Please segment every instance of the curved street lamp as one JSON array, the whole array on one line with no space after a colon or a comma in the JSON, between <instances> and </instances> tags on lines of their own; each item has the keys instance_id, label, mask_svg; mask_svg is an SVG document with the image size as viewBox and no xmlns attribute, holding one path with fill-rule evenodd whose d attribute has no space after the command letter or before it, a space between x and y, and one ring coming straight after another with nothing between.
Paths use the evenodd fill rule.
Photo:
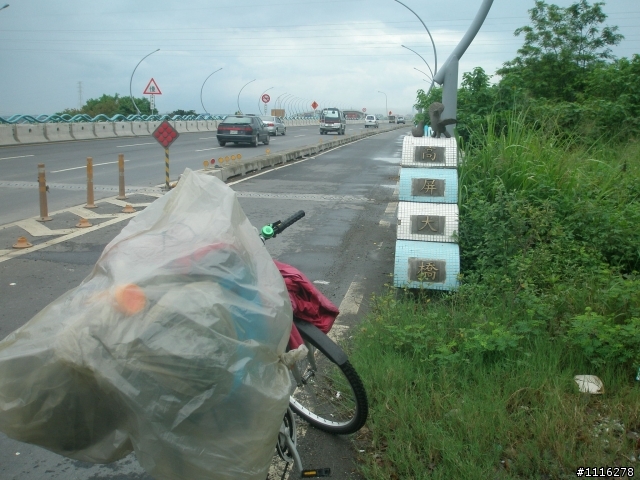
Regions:
<instances>
[{"instance_id":1,"label":"curved street lamp","mask_svg":"<svg viewBox=\"0 0 640 480\"><path fill-rule=\"evenodd\" d=\"M412 49L404 45L400 45L405 49L409 50L421 58L431 73L431 77L432 83L427 93L428 96L435 82L434 77L434 71L433 71L428 63L419 53Z\"/></svg>"},{"instance_id":2,"label":"curved street lamp","mask_svg":"<svg viewBox=\"0 0 640 480\"><path fill-rule=\"evenodd\" d=\"M274 88L275 87L270 87L261 94L258 100L258 113L260 113L261 109L260 103L262 98L266 92ZM266 107L266 102L265 105Z\"/></svg>"},{"instance_id":3,"label":"curved street lamp","mask_svg":"<svg viewBox=\"0 0 640 480\"><path fill-rule=\"evenodd\" d=\"M433 48L435 64L435 71L436 73L438 69L437 54L435 43L431 34L425 23L422 20L417 14L417 13L410 8L399 0L393 0L399 3L409 10L417 17L424 27L428 34L430 38ZM432 73L432 78L433 76L433 71Z\"/></svg>"},{"instance_id":4,"label":"curved street lamp","mask_svg":"<svg viewBox=\"0 0 640 480\"><path fill-rule=\"evenodd\" d=\"M4 6L0 7L0 10L2 10L10 6L9 4L5 4Z\"/></svg>"},{"instance_id":5,"label":"curved street lamp","mask_svg":"<svg viewBox=\"0 0 640 480\"><path fill-rule=\"evenodd\" d=\"M282 94L277 97L274 103L274 104L277 110L278 106L278 102L279 100L282 96L287 94L286 92Z\"/></svg>"},{"instance_id":6,"label":"curved street lamp","mask_svg":"<svg viewBox=\"0 0 640 480\"><path fill-rule=\"evenodd\" d=\"M204 81L201 88L200 96L201 104L203 108L204 112L208 114L208 113L203 103L203 89L206 82L211 76L221 70L222 70L222 67L217 70L211 73Z\"/></svg>"},{"instance_id":7,"label":"curved street lamp","mask_svg":"<svg viewBox=\"0 0 640 480\"><path fill-rule=\"evenodd\" d=\"M389 115L388 114L387 98L387 94L385 92L379 91L377 92L385 95L385 116Z\"/></svg>"},{"instance_id":8,"label":"curved street lamp","mask_svg":"<svg viewBox=\"0 0 640 480\"><path fill-rule=\"evenodd\" d=\"M141 113L134 101L132 94L132 83L133 77L137 68L141 64L144 59L160 50L161 49L157 49L144 57L140 60L134 69L131 75L130 80L130 98L139 116Z\"/></svg>"},{"instance_id":9,"label":"curved street lamp","mask_svg":"<svg viewBox=\"0 0 640 480\"><path fill-rule=\"evenodd\" d=\"M237 100L238 112L242 113L239 103L240 94L245 87L249 84L255 81L257 79L253 79L255 80L252 80L243 86L240 90L238 94Z\"/></svg>"},{"instance_id":10,"label":"curved street lamp","mask_svg":"<svg viewBox=\"0 0 640 480\"><path fill-rule=\"evenodd\" d=\"M414 67L414 69L421 73L427 77L428 78L426 79L433 80L433 78L423 71ZM426 81L428 80L423 80Z\"/></svg>"}]
</instances>

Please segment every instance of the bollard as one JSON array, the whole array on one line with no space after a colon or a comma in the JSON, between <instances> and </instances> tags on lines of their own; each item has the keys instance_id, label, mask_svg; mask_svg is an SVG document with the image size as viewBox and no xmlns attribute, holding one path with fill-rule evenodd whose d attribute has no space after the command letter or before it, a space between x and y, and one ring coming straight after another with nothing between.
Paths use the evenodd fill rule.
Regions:
<instances>
[{"instance_id":1,"label":"bollard","mask_svg":"<svg viewBox=\"0 0 640 480\"><path fill-rule=\"evenodd\" d=\"M84 218L80 218L79 222L76 225L76 227L81 228L87 228L92 226L92 225L88 220Z\"/></svg>"},{"instance_id":2,"label":"bollard","mask_svg":"<svg viewBox=\"0 0 640 480\"><path fill-rule=\"evenodd\" d=\"M87 203L84 207L90 209L97 208L94 202L93 179L93 170L92 157L87 157Z\"/></svg>"},{"instance_id":3,"label":"bollard","mask_svg":"<svg viewBox=\"0 0 640 480\"><path fill-rule=\"evenodd\" d=\"M46 185L45 172L45 164L38 164L38 177L39 189L40 211L40 217L39 221L50 221L51 219L48 215L47 199L46 195L48 188Z\"/></svg>"},{"instance_id":4,"label":"bollard","mask_svg":"<svg viewBox=\"0 0 640 480\"><path fill-rule=\"evenodd\" d=\"M118 159L119 181L119 194L116 198L119 200L126 200L125 190L124 167L124 154L118 154Z\"/></svg>"},{"instance_id":5,"label":"bollard","mask_svg":"<svg viewBox=\"0 0 640 480\"><path fill-rule=\"evenodd\" d=\"M165 188L168 192L171 188L171 186L169 182L170 177L169 168L169 150L166 146L165 149Z\"/></svg>"}]
</instances>

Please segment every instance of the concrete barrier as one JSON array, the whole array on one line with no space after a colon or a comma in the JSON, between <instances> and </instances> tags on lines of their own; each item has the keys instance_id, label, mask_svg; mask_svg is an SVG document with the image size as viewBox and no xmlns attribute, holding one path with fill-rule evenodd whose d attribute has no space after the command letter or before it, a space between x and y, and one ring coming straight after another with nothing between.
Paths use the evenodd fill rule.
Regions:
<instances>
[{"instance_id":1,"label":"concrete barrier","mask_svg":"<svg viewBox=\"0 0 640 480\"><path fill-rule=\"evenodd\" d=\"M114 124L111 122L97 122L93 124L95 136L98 138L114 138L115 136Z\"/></svg>"},{"instance_id":2,"label":"concrete barrier","mask_svg":"<svg viewBox=\"0 0 640 480\"><path fill-rule=\"evenodd\" d=\"M199 120L201 121L197 121L198 130L201 131L209 131L209 129L207 123L209 123L205 120Z\"/></svg>"},{"instance_id":3,"label":"concrete barrier","mask_svg":"<svg viewBox=\"0 0 640 480\"><path fill-rule=\"evenodd\" d=\"M190 120L190 121L183 122L186 124L187 131L192 132L197 132L199 131L197 121Z\"/></svg>"},{"instance_id":4,"label":"concrete barrier","mask_svg":"<svg viewBox=\"0 0 640 480\"><path fill-rule=\"evenodd\" d=\"M186 124L188 122L182 121L170 121L170 123L173 127L178 133L188 133L189 131Z\"/></svg>"},{"instance_id":5,"label":"concrete barrier","mask_svg":"<svg viewBox=\"0 0 640 480\"><path fill-rule=\"evenodd\" d=\"M132 131L134 135L139 136L146 136L150 135L149 127L148 126L148 122L132 122L131 125Z\"/></svg>"},{"instance_id":6,"label":"concrete barrier","mask_svg":"<svg viewBox=\"0 0 640 480\"><path fill-rule=\"evenodd\" d=\"M132 122L117 122L113 124L114 128L115 135L119 137L130 137L134 135L132 128Z\"/></svg>"},{"instance_id":7,"label":"concrete barrier","mask_svg":"<svg viewBox=\"0 0 640 480\"><path fill-rule=\"evenodd\" d=\"M159 126L162 122L160 121L150 121L148 122L147 122L149 133L152 134Z\"/></svg>"},{"instance_id":8,"label":"concrete barrier","mask_svg":"<svg viewBox=\"0 0 640 480\"><path fill-rule=\"evenodd\" d=\"M213 132L217 132L217 128L218 122L215 120L207 120L207 126L208 130Z\"/></svg>"},{"instance_id":9,"label":"concrete barrier","mask_svg":"<svg viewBox=\"0 0 640 480\"><path fill-rule=\"evenodd\" d=\"M71 123L70 126L71 134L75 140L82 140L95 139L96 137L95 132L94 134L93 124L81 122L82 123Z\"/></svg>"},{"instance_id":10,"label":"concrete barrier","mask_svg":"<svg viewBox=\"0 0 640 480\"><path fill-rule=\"evenodd\" d=\"M40 143L49 142L45 135L45 131L44 124L15 124L15 134L16 138L19 142L24 144L33 143Z\"/></svg>"},{"instance_id":11,"label":"concrete barrier","mask_svg":"<svg viewBox=\"0 0 640 480\"><path fill-rule=\"evenodd\" d=\"M49 123L45 125L45 135L49 141L70 141L75 140L71 133L70 124L58 123Z\"/></svg>"},{"instance_id":12,"label":"concrete barrier","mask_svg":"<svg viewBox=\"0 0 640 480\"><path fill-rule=\"evenodd\" d=\"M0 125L0 146L11 145L15 145L21 143L16 139L14 129L14 125Z\"/></svg>"}]
</instances>

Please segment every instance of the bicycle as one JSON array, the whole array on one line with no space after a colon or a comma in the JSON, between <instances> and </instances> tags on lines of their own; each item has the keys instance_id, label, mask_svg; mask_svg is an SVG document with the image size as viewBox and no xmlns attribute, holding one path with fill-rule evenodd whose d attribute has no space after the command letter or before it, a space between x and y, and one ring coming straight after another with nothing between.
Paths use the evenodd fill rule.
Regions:
<instances>
[{"instance_id":1,"label":"bicycle","mask_svg":"<svg viewBox=\"0 0 640 480\"><path fill-rule=\"evenodd\" d=\"M296 433L294 412L313 426L323 431L336 434L348 434L355 433L365 424L368 414L368 402L364 385L342 349L321 330L313 324L295 317L292 320L309 352L290 368L291 381L294 386L280 432L277 447L278 455L288 464L295 463L303 478L310 477L329 476L330 469L304 470L296 448ZM262 227L259 235L263 242L276 236L305 216L305 212L301 210L284 221L277 221Z\"/></svg>"}]
</instances>

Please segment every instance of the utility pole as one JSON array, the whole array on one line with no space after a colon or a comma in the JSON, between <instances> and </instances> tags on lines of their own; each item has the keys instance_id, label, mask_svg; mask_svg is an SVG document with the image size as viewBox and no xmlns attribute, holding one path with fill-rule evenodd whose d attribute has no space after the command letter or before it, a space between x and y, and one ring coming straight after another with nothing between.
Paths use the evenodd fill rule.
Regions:
<instances>
[{"instance_id":1,"label":"utility pole","mask_svg":"<svg viewBox=\"0 0 640 480\"><path fill-rule=\"evenodd\" d=\"M83 105L82 86L82 81L78 81L78 110L81 110Z\"/></svg>"}]
</instances>

